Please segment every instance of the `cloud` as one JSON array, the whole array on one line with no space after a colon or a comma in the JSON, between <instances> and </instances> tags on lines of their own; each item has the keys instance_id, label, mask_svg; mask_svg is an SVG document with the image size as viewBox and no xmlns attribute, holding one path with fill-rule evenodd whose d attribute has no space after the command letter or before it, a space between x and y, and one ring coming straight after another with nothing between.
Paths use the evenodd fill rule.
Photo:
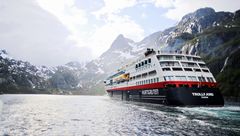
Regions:
<instances>
[{"instance_id":1,"label":"cloud","mask_svg":"<svg viewBox=\"0 0 240 136\"><path fill-rule=\"evenodd\" d=\"M156 7L169 8L173 7L173 5L174 1L172 0L155 0L154 3Z\"/></svg>"},{"instance_id":2,"label":"cloud","mask_svg":"<svg viewBox=\"0 0 240 136\"><path fill-rule=\"evenodd\" d=\"M35 1L29 0L0 0L0 48L5 49L15 58L27 61L29 61L34 64L41 65L51 65L49 66L60 65L74 60L83 61L87 61L91 56L91 50L87 47L81 47L75 46L75 42L67 38L71 33L57 18L39 7L39 6Z\"/></svg>"},{"instance_id":3,"label":"cloud","mask_svg":"<svg viewBox=\"0 0 240 136\"><path fill-rule=\"evenodd\" d=\"M146 13L142 13L141 16L141 18L145 19L147 17Z\"/></svg>"},{"instance_id":4,"label":"cloud","mask_svg":"<svg viewBox=\"0 0 240 136\"><path fill-rule=\"evenodd\" d=\"M121 10L126 8L131 7L137 4L137 1L135 0L121 0L115 1L117 0L113 1L115 0L104 0L104 6L99 10L93 13L99 18L102 16L110 14L119 13L120 11Z\"/></svg>"},{"instance_id":5,"label":"cloud","mask_svg":"<svg viewBox=\"0 0 240 136\"><path fill-rule=\"evenodd\" d=\"M44 9L52 14L58 18L65 27L69 30L71 34L69 37L73 37L77 35L78 35L80 27L87 24L88 23L88 19L85 11L78 8L75 4L75 0L37 0L38 4Z\"/></svg>"},{"instance_id":6,"label":"cloud","mask_svg":"<svg viewBox=\"0 0 240 136\"><path fill-rule=\"evenodd\" d=\"M122 34L127 37L136 41L140 41L145 36L143 28L128 16L126 15L122 15L121 12L124 9L135 6L135 5L139 3L135 0L122 0L118 1L108 0L104 0L104 6L100 9L91 13L99 20L104 21L104 25L98 26L95 30L92 37L95 40L96 44L100 45L101 46L96 48L102 52L103 52L107 50L115 38L120 34Z\"/></svg>"},{"instance_id":7,"label":"cloud","mask_svg":"<svg viewBox=\"0 0 240 136\"><path fill-rule=\"evenodd\" d=\"M141 26L137 24L127 16L120 16L113 14L110 15L109 14L105 24L103 26L99 27L97 27L93 35L92 36L92 41L94 41L94 44L100 46L95 46L95 47L98 51L103 52L107 50L113 41L119 34L123 34L125 36L137 41L141 40L144 36L144 31L141 27Z\"/></svg>"},{"instance_id":8,"label":"cloud","mask_svg":"<svg viewBox=\"0 0 240 136\"><path fill-rule=\"evenodd\" d=\"M116 1L112 0L97 1L99 3L97 7L91 7L91 9L80 4L85 0L80 1L74 0L7 0L0 0L0 47L8 50L15 56L21 59L30 61L35 64L60 65L72 60L87 61L91 59L96 58L109 48L114 39L120 34L122 34L131 39L138 41L145 37L145 32L143 28L148 28L151 26L141 26L135 17L138 13L131 12L135 15L131 16L124 14L124 9L129 9L132 11L140 7L144 8L144 11L139 12L139 17L143 18L147 17L149 22L152 18L145 11L149 9L153 5L158 8L161 13L166 11L165 16L174 20L180 20L182 16L199 8L206 7L212 7L217 11L234 11L238 9L239 2L236 0L232 0L231 3L223 0L193 0L195 1L187 0L120 0Z\"/></svg>"},{"instance_id":9,"label":"cloud","mask_svg":"<svg viewBox=\"0 0 240 136\"><path fill-rule=\"evenodd\" d=\"M228 11L233 12L239 9L240 1L238 0L233 0L229 1L223 0L185 0L178 0L172 1L174 0L170 0L166 3L162 1L168 1L166 0L159 0L160 2L157 2L158 0L155 1L155 5L159 7L168 8L168 10L166 14L164 15L167 17L174 20L178 20L179 21L184 15L194 11L200 8L208 7L212 7L213 8L217 11Z\"/></svg>"},{"instance_id":10,"label":"cloud","mask_svg":"<svg viewBox=\"0 0 240 136\"><path fill-rule=\"evenodd\" d=\"M83 47L87 47L91 49L94 58L98 57L105 51L109 48L114 39L120 34L124 34L126 36L135 40L139 40L144 37L144 32L140 25L135 22L125 15L119 15L122 9L133 6L137 4L136 0L119 0L121 1L104 0L104 6L96 11L89 13L82 9L76 6L75 0L38 0L39 5L43 8L57 17L68 29L72 33L68 36L68 40L75 42L76 46ZM96 18L96 20L93 19Z\"/></svg>"}]
</instances>

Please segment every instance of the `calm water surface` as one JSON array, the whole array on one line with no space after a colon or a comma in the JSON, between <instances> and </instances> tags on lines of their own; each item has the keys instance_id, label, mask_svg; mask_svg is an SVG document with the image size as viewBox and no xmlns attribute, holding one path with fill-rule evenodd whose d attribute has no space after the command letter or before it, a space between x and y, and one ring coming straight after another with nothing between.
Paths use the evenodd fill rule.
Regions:
<instances>
[{"instance_id":1,"label":"calm water surface","mask_svg":"<svg viewBox=\"0 0 240 136\"><path fill-rule=\"evenodd\" d=\"M102 136L128 135L132 136L135 135L139 136L146 135L165 135L169 136L174 135L187 135L191 136L198 135L214 135L218 136L223 135L240 135L240 107L234 106L228 106L217 108L211 108L197 107L193 108L179 107L169 107L161 105L141 103L131 102L123 102L109 99L107 96L69 96L47 95L0 95L0 135L20 136L25 135L35 136L42 135L73 136L71 135Z\"/></svg>"}]
</instances>

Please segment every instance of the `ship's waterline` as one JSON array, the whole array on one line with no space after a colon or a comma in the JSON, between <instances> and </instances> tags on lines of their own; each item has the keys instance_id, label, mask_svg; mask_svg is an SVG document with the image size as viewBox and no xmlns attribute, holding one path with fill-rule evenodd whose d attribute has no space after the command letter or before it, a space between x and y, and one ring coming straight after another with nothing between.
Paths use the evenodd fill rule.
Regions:
<instances>
[{"instance_id":1,"label":"ship's waterline","mask_svg":"<svg viewBox=\"0 0 240 136\"><path fill-rule=\"evenodd\" d=\"M70 136L75 135L124 135L203 135L240 135L240 107L228 106L214 108L202 107L189 108L183 107L170 107L162 105L124 101L118 101L110 99L106 96L72 96L50 95L1 95L0 99L3 103L2 113L0 115L0 135L32 135L66 135Z\"/></svg>"}]
</instances>

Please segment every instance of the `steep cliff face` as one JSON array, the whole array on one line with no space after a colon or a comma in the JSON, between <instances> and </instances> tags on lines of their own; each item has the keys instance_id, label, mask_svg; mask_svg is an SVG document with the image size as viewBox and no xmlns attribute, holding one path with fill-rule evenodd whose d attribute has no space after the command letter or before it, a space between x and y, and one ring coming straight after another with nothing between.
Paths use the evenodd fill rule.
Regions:
<instances>
[{"instance_id":1,"label":"steep cliff face","mask_svg":"<svg viewBox=\"0 0 240 136\"><path fill-rule=\"evenodd\" d=\"M239 10L234 13L222 12L218 12L214 15L211 16L215 19L211 21L212 23L212 27L210 24L201 32L199 32L193 36L193 38L185 41L182 45L181 50L186 51L192 53L197 53L205 60L211 71L215 76L220 86L219 86L224 95L239 96L240 92L237 90L240 90L239 66L240 62L235 59L239 58L240 48L240 25Z\"/></svg>"}]
</instances>

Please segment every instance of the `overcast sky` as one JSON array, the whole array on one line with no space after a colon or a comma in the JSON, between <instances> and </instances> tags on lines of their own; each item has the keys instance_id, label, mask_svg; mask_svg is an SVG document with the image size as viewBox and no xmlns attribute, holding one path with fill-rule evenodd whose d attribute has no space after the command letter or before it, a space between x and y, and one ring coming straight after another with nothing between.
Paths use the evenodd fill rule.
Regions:
<instances>
[{"instance_id":1,"label":"overcast sky","mask_svg":"<svg viewBox=\"0 0 240 136\"><path fill-rule=\"evenodd\" d=\"M167 28L176 25L182 16L199 8L207 7L211 7L218 11L229 11L233 12L239 9L240 1L236 0L226 1L228 0L0 0L0 49L6 49L14 58L25 60L37 65L43 65L54 66L64 64L70 61L76 61L85 62L96 58L109 48L114 39L120 34L135 41L139 41L154 32L166 29Z\"/></svg>"}]
</instances>

